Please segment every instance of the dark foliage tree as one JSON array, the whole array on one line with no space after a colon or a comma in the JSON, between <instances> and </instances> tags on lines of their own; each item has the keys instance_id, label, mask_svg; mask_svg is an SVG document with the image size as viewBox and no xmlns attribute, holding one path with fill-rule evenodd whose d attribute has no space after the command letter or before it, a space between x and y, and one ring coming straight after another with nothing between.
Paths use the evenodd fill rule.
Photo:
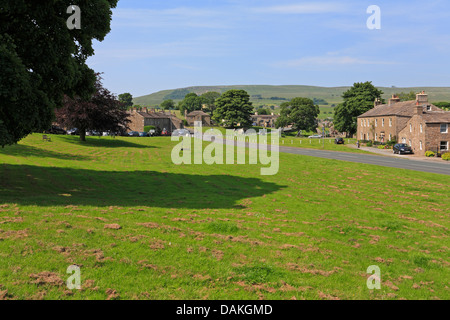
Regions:
<instances>
[{"instance_id":1,"label":"dark foliage tree","mask_svg":"<svg viewBox=\"0 0 450 320\"><path fill-rule=\"evenodd\" d=\"M416 93L413 91L408 92L410 93L406 93L402 92L394 95L398 96L401 102L406 101L416 100Z\"/></svg>"},{"instance_id":2,"label":"dark foliage tree","mask_svg":"<svg viewBox=\"0 0 450 320\"><path fill-rule=\"evenodd\" d=\"M165 110L171 110L175 108L175 104L173 100L171 99L167 100L166 100L161 103L160 107Z\"/></svg>"},{"instance_id":3,"label":"dark foliage tree","mask_svg":"<svg viewBox=\"0 0 450 320\"><path fill-rule=\"evenodd\" d=\"M194 93L190 93L185 96L185 98L179 104L179 109L184 115L185 111L188 113L198 110L201 110L203 105L205 102L203 98Z\"/></svg>"},{"instance_id":4,"label":"dark foliage tree","mask_svg":"<svg viewBox=\"0 0 450 320\"><path fill-rule=\"evenodd\" d=\"M373 108L375 99L380 99L383 104L384 102L381 98L383 92L374 87L371 82L367 82L363 83L356 83L347 91L343 95L344 102L340 104L336 107L334 121L335 129L339 132L346 132L347 136L353 136L357 131L357 117Z\"/></svg>"},{"instance_id":5,"label":"dark foliage tree","mask_svg":"<svg viewBox=\"0 0 450 320\"><path fill-rule=\"evenodd\" d=\"M201 96L203 99L207 109L206 111L213 115L216 108L215 102L221 95L220 93L216 92L208 92L201 95Z\"/></svg>"},{"instance_id":6,"label":"dark foliage tree","mask_svg":"<svg viewBox=\"0 0 450 320\"><path fill-rule=\"evenodd\" d=\"M80 132L80 141L86 141L86 131L90 130L102 132L108 132L116 133L125 131L128 127L129 120L123 104L112 94L102 86L100 77L95 84L95 92L88 101L79 97L71 98L68 96L64 96L64 106L56 111L56 118L59 124L66 127L77 128Z\"/></svg>"},{"instance_id":7,"label":"dark foliage tree","mask_svg":"<svg viewBox=\"0 0 450 320\"><path fill-rule=\"evenodd\" d=\"M303 130L310 131L316 131L317 127L317 118L320 114L320 110L319 106L315 105L313 100L306 98L298 97L293 99L289 102L286 102L281 105L281 112L280 116L277 120L276 125L278 128L285 127L289 125L293 125L295 129L299 131Z\"/></svg>"},{"instance_id":8,"label":"dark foliage tree","mask_svg":"<svg viewBox=\"0 0 450 320\"><path fill-rule=\"evenodd\" d=\"M216 109L214 113L213 119L218 123L230 128L234 128L238 127L238 123L242 127L250 127L252 123L251 118L252 113L253 115L253 107L250 101L250 96L246 91L242 90L229 90L216 100Z\"/></svg>"},{"instance_id":9,"label":"dark foliage tree","mask_svg":"<svg viewBox=\"0 0 450 320\"><path fill-rule=\"evenodd\" d=\"M94 92L95 74L86 64L86 59L94 54L92 43L94 39L101 41L110 32L111 9L116 7L118 0L68 0L36 1L17 0L13 1L0 1L0 65L1 69L0 84L0 146L14 144L33 131L42 131L49 128L54 117L54 109L62 105L64 94L87 98ZM67 23L68 18L67 9L71 4L81 7L81 29L68 30Z\"/></svg>"},{"instance_id":10,"label":"dark foliage tree","mask_svg":"<svg viewBox=\"0 0 450 320\"><path fill-rule=\"evenodd\" d=\"M129 93L123 93L118 96L119 101L123 104L126 109L129 109L134 105L133 100L133 96Z\"/></svg>"},{"instance_id":11,"label":"dark foliage tree","mask_svg":"<svg viewBox=\"0 0 450 320\"><path fill-rule=\"evenodd\" d=\"M450 111L450 102L435 102L437 103L432 103L439 108L443 109L444 110Z\"/></svg>"}]
</instances>

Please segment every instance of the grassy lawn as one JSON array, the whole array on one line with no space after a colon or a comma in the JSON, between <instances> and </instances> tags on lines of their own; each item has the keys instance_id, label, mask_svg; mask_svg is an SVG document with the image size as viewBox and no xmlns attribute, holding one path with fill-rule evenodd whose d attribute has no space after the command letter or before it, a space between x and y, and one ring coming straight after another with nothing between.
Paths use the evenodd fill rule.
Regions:
<instances>
[{"instance_id":1,"label":"grassy lawn","mask_svg":"<svg viewBox=\"0 0 450 320\"><path fill-rule=\"evenodd\" d=\"M86 143L78 142L76 137L52 136L53 142L42 142L42 135L32 135L17 145L0 150L0 299L353 299L449 299L449 210L449 176L284 154L280 154L280 173L275 176L260 176L260 165L173 165L170 156L174 144L167 138L89 138ZM68 279L67 267L75 264L81 267L82 291L69 291L63 283ZM369 291L366 286L367 268L373 264L381 268L382 290Z\"/></svg>"}]
</instances>

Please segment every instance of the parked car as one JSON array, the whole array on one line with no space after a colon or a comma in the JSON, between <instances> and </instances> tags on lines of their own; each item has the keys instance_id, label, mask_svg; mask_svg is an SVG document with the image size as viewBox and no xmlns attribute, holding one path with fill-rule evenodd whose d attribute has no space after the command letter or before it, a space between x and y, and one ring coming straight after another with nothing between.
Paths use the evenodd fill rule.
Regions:
<instances>
[{"instance_id":1,"label":"parked car","mask_svg":"<svg viewBox=\"0 0 450 320\"><path fill-rule=\"evenodd\" d=\"M175 130L172 134L172 136L177 137L184 137L182 136L190 137L191 135L189 131L190 130L184 129L177 129L179 130Z\"/></svg>"},{"instance_id":2,"label":"parked car","mask_svg":"<svg viewBox=\"0 0 450 320\"><path fill-rule=\"evenodd\" d=\"M393 148L393 153L396 154L400 154L398 155L405 154L413 154L412 148L406 144L395 144Z\"/></svg>"},{"instance_id":3,"label":"parked car","mask_svg":"<svg viewBox=\"0 0 450 320\"><path fill-rule=\"evenodd\" d=\"M50 130L48 132L49 134L62 135L66 135L67 133L67 131L57 126L52 126Z\"/></svg>"},{"instance_id":4,"label":"parked car","mask_svg":"<svg viewBox=\"0 0 450 320\"><path fill-rule=\"evenodd\" d=\"M139 132L139 137L148 137L149 136L147 132Z\"/></svg>"},{"instance_id":5,"label":"parked car","mask_svg":"<svg viewBox=\"0 0 450 320\"><path fill-rule=\"evenodd\" d=\"M345 142L343 138L336 138L334 143L337 144L345 144Z\"/></svg>"},{"instance_id":6,"label":"parked car","mask_svg":"<svg viewBox=\"0 0 450 320\"><path fill-rule=\"evenodd\" d=\"M313 135L308 137L309 139L322 138L322 135Z\"/></svg>"},{"instance_id":7,"label":"parked car","mask_svg":"<svg viewBox=\"0 0 450 320\"><path fill-rule=\"evenodd\" d=\"M134 131L130 131L128 134L129 137L139 137L139 132Z\"/></svg>"},{"instance_id":8,"label":"parked car","mask_svg":"<svg viewBox=\"0 0 450 320\"><path fill-rule=\"evenodd\" d=\"M79 135L79 130L76 128L72 128L74 129L70 129L66 132L70 135Z\"/></svg>"}]
</instances>

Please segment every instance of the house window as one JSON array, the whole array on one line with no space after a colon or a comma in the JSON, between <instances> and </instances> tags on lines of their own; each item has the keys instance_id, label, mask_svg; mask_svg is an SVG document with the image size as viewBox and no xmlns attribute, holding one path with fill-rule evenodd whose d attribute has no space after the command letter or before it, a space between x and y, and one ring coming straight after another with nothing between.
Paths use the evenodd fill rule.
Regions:
<instances>
[{"instance_id":1,"label":"house window","mask_svg":"<svg viewBox=\"0 0 450 320\"><path fill-rule=\"evenodd\" d=\"M384 126L385 121L383 117L382 122L382 127L384 127Z\"/></svg>"},{"instance_id":2,"label":"house window","mask_svg":"<svg viewBox=\"0 0 450 320\"><path fill-rule=\"evenodd\" d=\"M393 135L389 134L389 141L392 141L392 136Z\"/></svg>"},{"instance_id":3,"label":"house window","mask_svg":"<svg viewBox=\"0 0 450 320\"><path fill-rule=\"evenodd\" d=\"M392 127L392 118L390 118L389 121L389 127Z\"/></svg>"},{"instance_id":4,"label":"house window","mask_svg":"<svg viewBox=\"0 0 450 320\"><path fill-rule=\"evenodd\" d=\"M364 122L365 121L361 120L361 127L363 127L363 124Z\"/></svg>"},{"instance_id":5,"label":"house window","mask_svg":"<svg viewBox=\"0 0 450 320\"><path fill-rule=\"evenodd\" d=\"M368 140L370 140L370 133L367 134Z\"/></svg>"},{"instance_id":6,"label":"house window","mask_svg":"<svg viewBox=\"0 0 450 320\"><path fill-rule=\"evenodd\" d=\"M366 127L366 119L364 119L364 127Z\"/></svg>"},{"instance_id":7,"label":"house window","mask_svg":"<svg viewBox=\"0 0 450 320\"><path fill-rule=\"evenodd\" d=\"M375 135L375 141L378 141L378 136L376 132Z\"/></svg>"},{"instance_id":8,"label":"house window","mask_svg":"<svg viewBox=\"0 0 450 320\"><path fill-rule=\"evenodd\" d=\"M379 126L378 125L378 121L379 120L375 119L375 127Z\"/></svg>"},{"instance_id":9,"label":"house window","mask_svg":"<svg viewBox=\"0 0 450 320\"><path fill-rule=\"evenodd\" d=\"M402 138L402 143L405 144L406 142L406 138Z\"/></svg>"},{"instance_id":10,"label":"house window","mask_svg":"<svg viewBox=\"0 0 450 320\"><path fill-rule=\"evenodd\" d=\"M423 144L421 140L420 143L420 150L423 150Z\"/></svg>"},{"instance_id":11,"label":"house window","mask_svg":"<svg viewBox=\"0 0 450 320\"><path fill-rule=\"evenodd\" d=\"M448 146L448 141L441 141L440 146L440 150L443 151L447 151L449 149Z\"/></svg>"},{"instance_id":12,"label":"house window","mask_svg":"<svg viewBox=\"0 0 450 320\"><path fill-rule=\"evenodd\" d=\"M448 133L448 124L441 124L440 131L442 133Z\"/></svg>"},{"instance_id":13,"label":"house window","mask_svg":"<svg viewBox=\"0 0 450 320\"><path fill-rule=\"evenodd\" d=\"M427 111L431 111L431 105L427 105L427 108L426 106Z\"/></svg>"},{"instance_id":14,"label":"house window","mask_svg":"<svg viewBox=\"0 0 450 320\"><path fill-rule=\"evenodd\" d=\"M409 140L409 146L412 146L412 142L413 141Z\"/></svg>"},{"instance_id":15,"label":"house window","mask_svg":"<svg viewBox=\"0 0 450 320\"><path fill-rule=\"evenodd\" d=\"M412 134L412 124L410 124L409 128L410 126L410 131Z\"/></svg>"},{"instance_id":16,"label":"house window","mask_svg":"<svg viewBox=\"0 0 450 320\"><path fill-rule=\"evenodd\" d=\"M423 133L423 126L424 125L420 124L420 133Z\"/></svg>"}]
</instances>

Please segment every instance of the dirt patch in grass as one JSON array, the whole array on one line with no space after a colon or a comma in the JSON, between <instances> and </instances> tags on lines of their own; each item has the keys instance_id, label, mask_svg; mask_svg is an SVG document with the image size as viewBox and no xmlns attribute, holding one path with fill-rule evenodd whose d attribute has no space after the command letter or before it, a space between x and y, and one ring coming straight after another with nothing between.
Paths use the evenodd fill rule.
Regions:
<instances>
[{"instance_id":1,"label":"dirt patch in grass","mask_svg":"<svg viewBox=\"0 0 450 320\"><path fill-rule=\"evenodd\" d=\"M116 224L107 224L109 225L105 225L104 228L105 229L119 230L123 228L120 225Z\"/></svg>"},{"instance_id":2,"label":"dirt patch in grass","mask_svg":"<svg viewBox=\"0 0 450 320\"><path fill-rule=\"evenodd\" d=\"M59 286L57 287L64 285L64 281L60 278L60 276L55 273L45 271L38 274L30 274L29 277L35 280L30 282L39 286L46 285L55 286Z\"/></svg>"}]
</instances>

